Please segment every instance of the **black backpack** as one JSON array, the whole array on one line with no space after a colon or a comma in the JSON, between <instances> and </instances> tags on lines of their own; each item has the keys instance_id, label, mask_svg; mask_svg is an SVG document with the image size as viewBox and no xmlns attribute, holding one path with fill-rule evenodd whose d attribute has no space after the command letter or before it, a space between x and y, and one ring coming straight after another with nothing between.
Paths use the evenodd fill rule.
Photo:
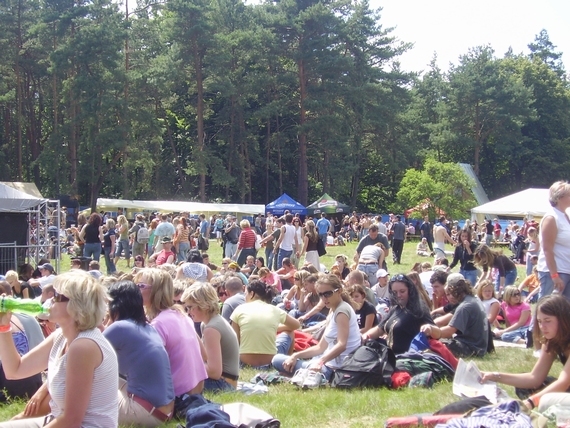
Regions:
<instances>
[{"instance_id":1,"label":"black backpack","mask_svg":"<svg viewBox=\"0 0 570 428\"><path fill-rule=\"evenodd\" d=\"M391 348L376 341L368 341L346 357L341 367L335 371L332 383L332 387L342 388L391 386L391 377L395 370L396 362L395 355Z\"/></svg>"}]
</instances>

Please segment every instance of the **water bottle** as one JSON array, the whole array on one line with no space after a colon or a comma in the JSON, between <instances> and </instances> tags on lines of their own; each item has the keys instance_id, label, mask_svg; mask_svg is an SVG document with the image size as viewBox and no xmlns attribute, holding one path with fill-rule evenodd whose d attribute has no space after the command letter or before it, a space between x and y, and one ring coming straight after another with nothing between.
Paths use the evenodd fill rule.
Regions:
<instances>
[{"instance_id":1,"label":"water bottle","mask_svg":"<svg viewBox=\"0 0 570 428\"><path fill-rule=\"evenodd\" d=\"M0 313L12 312L17 313L25 314L35 316L49 313L49 308L44 306L38 301L31 299L15 299L10 297L2 296L0 302Z\"/></svg>"}]
</instances>

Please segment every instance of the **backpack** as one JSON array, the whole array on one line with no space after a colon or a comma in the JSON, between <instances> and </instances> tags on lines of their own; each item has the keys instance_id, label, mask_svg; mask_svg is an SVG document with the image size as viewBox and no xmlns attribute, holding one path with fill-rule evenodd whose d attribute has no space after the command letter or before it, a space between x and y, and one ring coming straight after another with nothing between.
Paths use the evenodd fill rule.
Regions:
<instances>
[{"instance_id":1,"label":"backpack","mask_svg":"<svg viewBox=\"0 0 570 428\"><path fill-rule=\"evenodd\" d=\"M147 244L149 241L149 232L148 227L147 229L145 225L141 225L143 226L140 226L137 232L136 239L137 243L142 244Z\"/></svg>"},{"instance_id":2,"label":"backpack","mask_svg":"<svg viewBox=\"0 0 570 428\"><path fill-rule=\"evenodd\" d=\"M331 385L338 388L371 387L391 386L391 377L395 370L396 362L395 355L391 348L376 341L368 341L346 357L342 364L342 366L335 371Z\"/></svg>"}]
</instances>

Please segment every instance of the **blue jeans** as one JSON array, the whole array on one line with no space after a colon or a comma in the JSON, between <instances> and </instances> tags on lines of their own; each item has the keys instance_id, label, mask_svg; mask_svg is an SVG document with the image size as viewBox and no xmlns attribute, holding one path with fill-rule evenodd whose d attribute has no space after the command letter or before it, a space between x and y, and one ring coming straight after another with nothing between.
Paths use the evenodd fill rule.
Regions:
<instances>
[{"instance_id":1,"label":"blue jeans","mask_svg":"<svg viewBox=\"0 0 570 428\"><path fill-rule=\"evenodd\" d=\"M460 274L462 274L463 275L465 279L469 281L472 287L477 283L478 274L478 270L466 270L460 269Z\"/></svg>"},{"instance_id":2,"label":"blue jeans","mask_svg":"<svg viewBox=\"0 0 570 428\"><path fill-rule=\"evenodd\" d=\"M130 260L130 248L128 239L119 239L117 245L115 255L116 258L120 257L122 252L124 251L124 255L126 260Z\"/></svg>"},{"instance_id":3,"label":"blue jeans","mask_svg":"<svg viewBox=\"0 0 570 428\"><path fill-rule=\"evenodd\" d=\"M517 277L517 271L515 268L514 270L508 271L505 274L505 280L504 285L505 287L509 285L514 285L515 282ZM500 276L497 276L495 280L495 291L497 292L501 291L500 288Z\"/></svg>"},{"instance_id":4,"label":"blue jeans","mask_svg":"<svg viewBox=\"0 0 570 428\"><path fill-rule=\"evenodd\" d=\"M277 265L277 269L281 268L282 266L282 262L284 258L290 258L293 252L292 250L287 251L282 249L279 249L278 256Z\"/></svg>"},{"instance_id":5,"label":"blue jeans","mask_svg":"<svg viewBox=\"0 0 570 428\"><path fill-rule=\"evenodd\" d=\"M113 258L114 254L111 254L111 248L104 248L104 256L107 269L107 273L108 275L112 274L116 272L116 266L115 266Z\"/></svg>"},{"instance_id":6,"label":"blue jeans","mask_svg":"<svg viewBox=\"0 0 570 428\"><path fill-rule=\"evenodd\" d=\"M206 378L204 382L203 392L207 392L217 393L222 392L232 392L236 389L224 379L220 378L219 380L215 380L210 378Z\"/></svg>"},{"instance_id":7,"label":"blue jeans","mask_svg":"<svg viewBox=\"0 0 570 428\"><path fill-rule=\"evenodd\" d=\"M289 357L288 355L277 354L273 357L272 362L272 366L281 373L284 373L292 375L298 370L302 368L306 368L310 366L312 362L319 360L321 356L314 357L310 360L304 360L298 359L291 372L284 369L283 364ZM321 371L327 380L330 381L334 373L332 369L325 365L322 365Z\"/></svg>"},{"instance_id":8,"label":"blue jeans","mask_svg":"<svg viewBox=\"0 0 570 428\"><path fill-rule=\"evenodd\" d=\"M188 242L180 242L178 246L177 259L178 262L186 262L187 255L189 250L190 250L190 243Z\"/></svg>"},{"instance_id":9,"label":"blue jeans","mask_svg":"<svg viewBox=\"0 0 570 428\"><path fill-rule=\"evenodd\" d=\"M529 326L525 326L519 328L515 330L504 333L501 337L501 340L505 342L516 342L520 339L526 340L526 334L529 328Z\"/></svg>"},{"instance_id":10,"label":"blue jeans","mask_svg":"<svg viewBox=\"0 0 570 428\"><path fill-rule=\"evenodd\" d=\"M226 242L225 251L225 257L233 259L236 253L237 253L237 249L238 245L237 242L234 244L229 241Z\"/></svg>"},{"instance_id":11,"label":"blue jeans","mask_svg":"<svg viewBox=\"0 0 570 428\"><path fill-rule=\"evenodd\" d=\"M266 267L270 270L274 270L273 268L273 264L274 254L273 250L266 247L265 250L265 263Z\"/></svg>"},{"instance_id":12,"label":"blue jeans","mask_svg":"<svg viewBox=\"0 0 570 428\"><path fill-rule=\"evenodd\" d=\"M379 268L378 264L365 264L359 263L357 267L357 269L367 275L370 286L371 287L375 285L378 282L376 276L376 272L377 272Z\"/></svg>"},{"instance_id":13,"label":"blue jeans","mask_svg":"<svg viewBox=\"0 0 570 428\"><path fill-rule=\"evenodd\" d=\"M91 257L93 260L98 261L100 260L101 250L102 250L101 243L85 243L84 245L83 256L86 257Z\"/></svg>"},{"instance_id":14,"label":"blue jeans","mask_svg":"<svg viewBox=\"0 0 570 428\"><path fill-rule=\"evenodd\" d=\"M326 247L327 243L327 240L328 234L326 233L322 234L320 234L318 235L320 240L322 241L325 247Z\"/></svg>"},{"instance_id":15,"label":"blue jeans","mask_svg":"<svg viewBox=\"0 0 570 428\"><path fill-rule=\"evenodd\" d=\"M277 354L283 354L287 356L289 352L289 350L293 342L293 340L288 334L283 332L277 335L276 340Z\"/></svg>"},{"instance_id":16,"label":"blue jeans","mask_svg":"<svg viewBox=\"0 0 570 428\"><path fill-rule=\"evenodd\" d=\"M550 272L538 272L539 279L541 288L539 292L539 299L545 296L552 294L554 290L554 284L550 275ZM561 293L566 299L570 300L570 274L562 273L558 273L563 282L565 287L562 293Z\"/></svg>"}]
</instances>

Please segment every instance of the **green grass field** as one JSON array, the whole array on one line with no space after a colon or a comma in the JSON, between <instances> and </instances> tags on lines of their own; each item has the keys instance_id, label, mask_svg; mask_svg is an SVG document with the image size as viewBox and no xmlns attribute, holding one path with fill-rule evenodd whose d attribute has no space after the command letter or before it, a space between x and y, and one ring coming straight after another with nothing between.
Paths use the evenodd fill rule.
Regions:
<instances>
[{"instance_id":1,"label":"green grass field","mask_svg":"<svg viewBox=\"0 0 570 428\"><path fill-rule=\"evenodd\" d=\"M269 387L269 393L263 395L247 396L240 393L229 393L215 396L209 395L210 400L221 403L246 402L261 408L280 420L283 427L382 427L388 417L409 415L417 413L432 413L445 405L459 399L452 392L452 384L445 382L436 385L431 389L416 389L404 388L400 390L374 389L343 391L328 387L317 390L300 390L293 385L282 384ZM518 348L507 348L499 347L495 353L475 360L480 369L486 371L521 372L530 371L536 361L530 350ZM401 265L393 266L390 257L389 262L390 274L407 273L413 264L420 259L415 254L415 243L407 243L404 248L404 253ZM321 259L328 268L333 264L335 255L342 253L351 259L357 245L353 243L343 247L327 247L328 254ZM23 409L24 404L20 401L12 404L0 407L0 420L6 420ZM211 240L210 256L212 263L219 264L221 260L221 249ZM257 373L251 369L244 369L241 373L241 381L248 381ZM550 375L557 376L562 366L556 362ZM119 263L119 270L127 271L125 263L123 259ZM63 261L61 270L66 271L69 266L69 261ZM510 395L514 397L514 390L510 387L504 387ZM524 266L519 268L520 279L524 278ZM175 427L176 423L172 422L166 426ZM103 261L101 271L105 270Z\"/></svg>"}]
</instances>

